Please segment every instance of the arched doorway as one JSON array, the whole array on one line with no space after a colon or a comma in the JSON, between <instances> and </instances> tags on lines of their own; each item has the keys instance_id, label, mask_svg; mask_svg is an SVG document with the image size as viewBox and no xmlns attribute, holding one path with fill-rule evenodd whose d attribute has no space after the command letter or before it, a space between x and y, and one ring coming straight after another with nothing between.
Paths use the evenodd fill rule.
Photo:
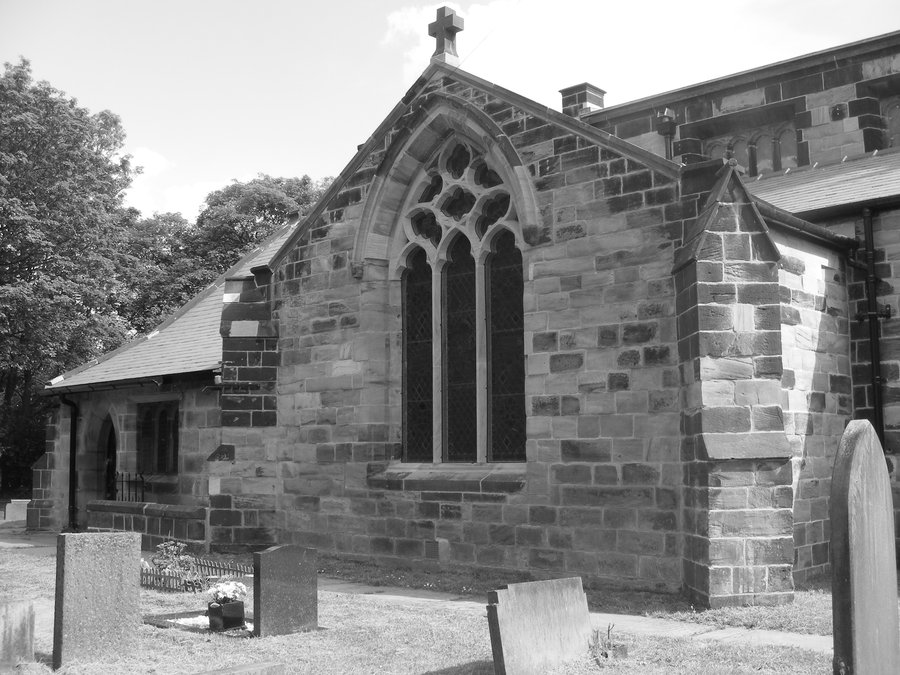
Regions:
<instances>
[{"instance_id":1,"label":"arched doorway","mask_svg":"<svg viewBox=\"0 0 900 675\"><path fill-rule=\"evenodd\" d=\"M101 428L99 440L98 454L101 464L100 471L102 498L108 500L116 500L117 494L116 474L117 470L116 454L117 450L117 442L115 430L111 417L107 416Z\"/></svg>"}]
</instances>

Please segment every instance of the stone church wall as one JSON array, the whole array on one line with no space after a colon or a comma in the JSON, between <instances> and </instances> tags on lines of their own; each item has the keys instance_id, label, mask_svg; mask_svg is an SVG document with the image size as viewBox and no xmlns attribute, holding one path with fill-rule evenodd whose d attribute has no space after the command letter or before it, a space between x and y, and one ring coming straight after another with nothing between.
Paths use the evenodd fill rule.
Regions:
<instances>
[{"instance_id":1,"label":"stone church wall","mask_svg":"<svg viewBox=\"0 0 900 675\"><path fill-rule=\"evenodd\" d=\"M846 255L776 231L775 235L782 257L779 273L781 292L781 323L783 372L781 385L783 390L785 429L792 451L794 580L799 582L813 574L825 572L829 561L829 502L832 468L840 437L853 412L848 309Z\"/></svg>"},{"instance_id":2,"label":"stone church wall","mask_svg":"<svg viewBox=\"0 0 900 675\"><path fill-rule=\"evenodd\" d=\"M217 393L188 385L182 388L166 386L162 392L157 386L139 386L102 392L66 395L78 406L77 432L78 436L76 516L79 527L88 527L88 503L106 498L106 435L110 421L116 437L116 471L135 480L139 472L137 456L137 405L142 402L179 400L179 469L177 475L145 475L144 501L160 504L205 505L207 493L207 456L216 449L220 437ZM53 422L48 425L47 453L36 463L35 472L40 490L29 508L29 526L38 529L61 529L69 524L68 508L69 452L72 409L66 404L53 413ZM130 499L135 502L140 496L136 488Z\"/></svg>"},{"instance_id":3,"label":"stone church wall","mask_svg":"<svg viewBox=\"0 0 900 675\"><path fill-rule=\"evenodd\" d=\"M478 107L512 142L538 206L536 221L523 223L527 438L527 463L480 466L396 464L401 457L401 287L384 262L352 258L367 194L385 150L376 151L349 181L275 273L281 360L278 385L278 423L286 428L277 452L286 539L331 552L424 565L440 560L443 564L516 570L536 575L569 572L641 587L674 590L680 586L680 415L672 266L674 249L680 244L683 215L672 178L607 149L601 149L510 104L448 79L437 87ZM388 138L401 133L408 121L402 119ZM458 105L449 116L467 114Z\"/></svg>"}]
</instances>

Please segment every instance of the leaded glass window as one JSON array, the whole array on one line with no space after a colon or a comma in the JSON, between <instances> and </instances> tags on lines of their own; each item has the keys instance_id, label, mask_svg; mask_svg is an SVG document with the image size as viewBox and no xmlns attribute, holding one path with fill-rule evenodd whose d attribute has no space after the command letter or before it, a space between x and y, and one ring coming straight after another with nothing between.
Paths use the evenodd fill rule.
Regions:
<instances>
[{"instance_id":1,"label":"leaded glass window","mask_svg":"<svg viewBox=\"0 0 900 675\"><path fill-rule=\"evenodd\" d=\"M525 461L523 263L514 232L519 231L515 203L500 174L476 147L465 141L451 140L418 175L401 216L406 242L401 263L403 295L403 420L404 460L412 462L458 462Z\"/></svg>"}]
</instances>

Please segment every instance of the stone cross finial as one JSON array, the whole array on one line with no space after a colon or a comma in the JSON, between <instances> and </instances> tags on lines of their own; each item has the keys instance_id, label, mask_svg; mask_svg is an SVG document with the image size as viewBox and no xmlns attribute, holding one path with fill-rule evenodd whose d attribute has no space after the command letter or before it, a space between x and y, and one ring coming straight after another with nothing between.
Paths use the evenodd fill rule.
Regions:
<instances>
[{"instance_id":1,"label":"stone cross finial","mask_svg":"<svg viewBox=\"0 0 900 675\"><path fill-rule=\"evenodd\" d=\"M436 13L436 21L428 25L428 34L436 39L436 49L431 59L454 65L458 65L458 55L456 49L456 34L464 29L464 21L462 17L456 15L455 11L445 6L438 9Z\"/></svg>"}]
</instances>

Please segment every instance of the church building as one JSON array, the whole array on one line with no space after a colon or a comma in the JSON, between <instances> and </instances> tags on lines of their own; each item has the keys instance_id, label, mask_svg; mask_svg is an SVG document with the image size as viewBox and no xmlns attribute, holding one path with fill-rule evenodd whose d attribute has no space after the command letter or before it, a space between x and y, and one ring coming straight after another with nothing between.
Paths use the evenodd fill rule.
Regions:
<instances>
[{"instance_id":1,"label":"church building","mask_svg":"<svg viewBox=\"0 0 900 675\"><path fill-rule=\"evenodd\" d=\"M900 445L900 321L897 317L900 266L900 31L613 107L604 107L602 89L587 83L562 89L561 113L458 68L456 41L464 20L444 7L429 28L437 47L428 67L363 145L310 213L293 221L147 336L49 382L44 392L61 403L48 426L47 452L37 464L27 526L33 529L131 530L143 533L146 547L174 537L202 550L239 551L288 542L384 565L508 573L511 580L581 575L585 583L684 593L703 606L789 603L795 582L828 569L830 473L840 437L850 418L868 417L882 438L892 470Z\"/></svg>"}]
</instances>

